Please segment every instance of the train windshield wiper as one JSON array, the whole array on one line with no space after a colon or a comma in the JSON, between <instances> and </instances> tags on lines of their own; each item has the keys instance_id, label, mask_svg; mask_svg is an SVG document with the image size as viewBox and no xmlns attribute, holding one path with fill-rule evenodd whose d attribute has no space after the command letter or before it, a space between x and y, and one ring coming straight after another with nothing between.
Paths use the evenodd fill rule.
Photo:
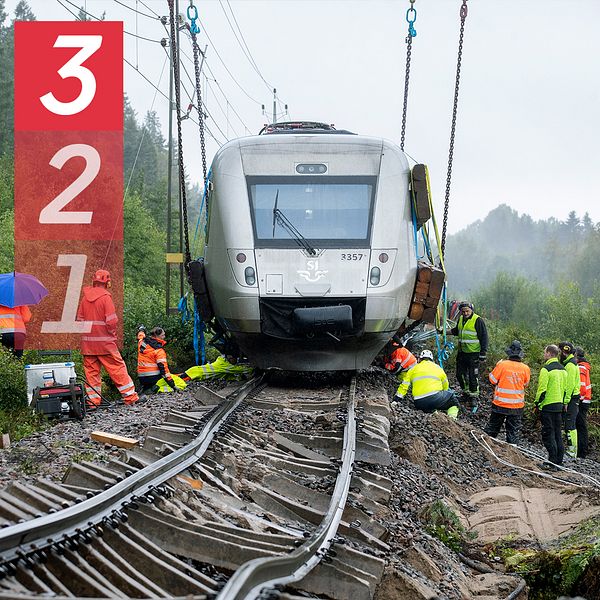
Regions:
<instances>
[{"instance_id":1,"label":"train windshield wiper","mask_svg":"<svg viewBox=\"0 0 600 600\"><path fill-rule=\"evenodd\" d=\"M275 227L277 223L284 228L289 233L299 246L303 248L311 255L316 255L316 251L309 242L297 229L281 210L277 208L279 190L277 190L273 211L273 239L275 234Z\"/></svg>"}]
</instances>

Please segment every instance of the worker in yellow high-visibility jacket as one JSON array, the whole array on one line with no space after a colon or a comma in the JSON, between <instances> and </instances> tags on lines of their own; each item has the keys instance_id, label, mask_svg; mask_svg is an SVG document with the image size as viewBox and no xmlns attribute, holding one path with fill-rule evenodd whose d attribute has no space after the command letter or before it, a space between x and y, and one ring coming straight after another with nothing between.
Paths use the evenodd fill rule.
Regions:
<instances>
[{"instance_id":1,"label":"worker in yellow high-visibility jacket","mask_svg":"<svg viewBox=\"0 0 600 600\"><path fill-rule=\"evenodd\" d=\"M443 369L433 362L433 353L429 350L423 350L419 356L419 361L416 365L406 372L398 389L392 407L397 406L398 401L403 399L412 385L412 393L416 409L427 413L431 413L437 410L444 410L451 418L456 419L460 410L453 390L449 389L448 379Z\"/></svg>"}]
</instances>

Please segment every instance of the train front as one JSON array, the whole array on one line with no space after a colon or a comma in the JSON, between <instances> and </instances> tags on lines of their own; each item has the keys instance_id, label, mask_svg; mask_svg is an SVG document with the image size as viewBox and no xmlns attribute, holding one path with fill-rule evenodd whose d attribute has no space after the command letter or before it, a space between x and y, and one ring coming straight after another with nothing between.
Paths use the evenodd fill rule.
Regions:
<instances>
[{"instance_id":1,"label":"train front","mask_svg":"<svg viewBox=\"0 0 600 600\"><path fill-rule=\"evenodd\" d=\"M256 367L301 371L353 370L368 367L377 353L405 320L415 283L416 265L408 186L409 168L401 149L384 140L348 134L314 132L273 134L235 140L223 147L213 160L209 209L209 221L205 255L205 271L212 306L217 319Z\"/></svg>"}]
</instances>

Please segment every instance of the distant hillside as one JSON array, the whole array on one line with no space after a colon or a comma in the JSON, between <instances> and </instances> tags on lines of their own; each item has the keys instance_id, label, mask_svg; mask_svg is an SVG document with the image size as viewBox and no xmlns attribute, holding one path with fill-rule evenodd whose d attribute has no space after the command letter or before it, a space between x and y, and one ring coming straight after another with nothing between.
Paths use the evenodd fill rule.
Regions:
<instances>
[{"instance_id":1,"label":"distant hillside","mask_svg":"<svg viewBox=\"0 0 600 600\"><path fill-rule=\"evenodd\" d=\"M552 217L546 220L534 221L529 215L521 215L506 205L501 205L488 214L485 219L477 221L454 235L449 236L446 247L446 262L450 291L455 294L468 294L493 281L499 272L518 274L551 288L560 281L570 281L578 283L584 295L591 295L596 284L600 279L600 224L593 222L587 213L580 218L573 210L566 221L562 222Z\"/></svg>"}]
</instances>

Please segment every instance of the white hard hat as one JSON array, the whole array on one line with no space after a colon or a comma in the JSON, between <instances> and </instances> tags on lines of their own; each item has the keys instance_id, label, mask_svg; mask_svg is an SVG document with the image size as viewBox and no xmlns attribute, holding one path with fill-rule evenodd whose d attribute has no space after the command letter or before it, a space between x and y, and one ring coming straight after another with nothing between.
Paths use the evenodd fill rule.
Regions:
<instances>
[{"instance_id":1,"label":"white hard hat","mask_svg":"<svg viewBox=\"0 0 600 600\"><path fill-rule=\"evenodd\" d=\"M422 350L419 356L420 359L426 359L433 360L433 355L431 351L426 349L424 350Z\"/></svg>"}]
</instances>

